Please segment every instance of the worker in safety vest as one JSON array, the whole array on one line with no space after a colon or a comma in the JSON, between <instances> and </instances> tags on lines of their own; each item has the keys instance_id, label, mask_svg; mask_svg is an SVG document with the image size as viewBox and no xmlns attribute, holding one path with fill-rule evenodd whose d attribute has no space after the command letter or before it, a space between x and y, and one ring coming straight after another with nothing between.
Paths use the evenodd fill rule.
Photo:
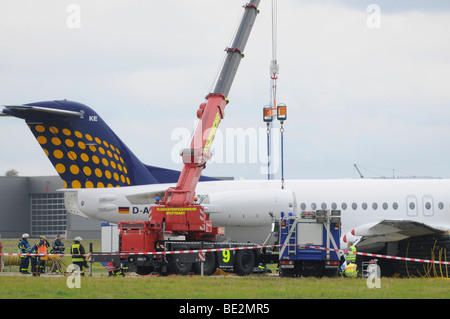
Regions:
<instances>
[{"instance_id":1,"label":"worker in safety vest","mask_svg":"<svg viewBox=\"0 0 450 319\"><path fill-rule=\"evenodd\" d=\"M108 276L113 276L120 275L124 277L125 276L123 266L123 264L120 264L119 268L115 263L111 261L107 265L107 267L106 267L109 274Z\"/></svg>"},{"instance_id":2,"label":"worker in safety vest","mask_svg":"<svg viewBox=\"0 0 450 319\"><path fill-rule=\"evenodd\" d=\"M344 256L345 256L345 260L343 264L341 266L341 271L344 272L347 265L351 263L356 263L356 248L351 241L348 243L347 252Z\"/></svg>"},{"instance_id":3,"label":"worker in safety vest","mask_svg":"<svg viewBox=\"0 0 450 319\"><path fill-rule=\"evenodd\" d=\"M31 273L34 275L32 276L36 276L40 274L39 267L39 257L37 256L38 252L38 246L37 248L38 243L37 243L33 245L30 250L30 253L33 254L30 258L31 262Z\"/></svg>"},{"instance_id":4,"label":"worker in safety vest","mask_svg":"<svg viewBox=\"0 0 450 319\"><path fill-rule=\"evenodd\" d=\"M351 241L350 243L349 241L348 246L348 253L346 255L346 260L347 264L351 263L356 261L356 248Z\"/></svg>"},{"instance_id":5,"label":"worker in safety vest","mask_svg":"<svg viewBox=\"0 0 450 319\"><path fill-rule=\"evenodd\" d=\"M39 269L40 273L45 273L45 266L47 259L48 261L48 256L46 256L48 253L48 249L50 246L49 242L46 239L46 237L41 235L40 237L40 241L36 244L38 254L40 254L39 259Z\"/></svg>"},{"instance_id":6,"label":"worker in safety vest","mask_svg":"<svg viewBox=\"0 0 450 319\"><path fill-rule=\"evenodd\" d=\"M28 271L29 264L30 260L30 256L22 255L23 254L29 254L31 251L31 247L28 241L29 235L30 234L24 233L18 245L19 255L21 261L20 266L20 273L25 274L30 274Z\"/></svg>"},{"instance_id":7,"label":"worker in safety vest","mask_svg":"<svg viewBox=\"0 0 450 319\"><path fill-rule=\"evenodd\" d=\"M1 256L3 246L1 242L1 237L0 240L0 273L2 270L2 265L1 267L2 263L2 254Z\"/></svg>"},{"instance_id":8,"label":"worker in safety vest","mask_svg":"<svg viewBox=\"0 0 450 319\"><path fill-rule=\"evenodd\" d=\"M80 242L82 241L82 237L75 237L74 242L71 247L70 253L72 254L72 263L76 265L80 268L80 275L84 277L84 267L87 267L87 263L84 254L85 254L85 250L83 246Z\"/></svg>"},{"instance_id":9,"label":"worker in safety vest","mask_svg":"<svg viewBox=\"0 0 450 319\"><path fill-rule=\"evenodd\" d=\"M63 242L61 240L61 235L57 235L57 236L55 240L52 245L52 249L50 251L51 254L64 254L65 246ZM63 272L59 263L56 259L53 260L55 267L53 267L53 272L58 272L62 273Z\"/></svg>"},{"instance_id":10,"label":"worker in safety vest","mask_svg":"<svg viewBox=\"0 0 450 319\"><path fill-rule=\"evenodd\" d=\"M64 254L65 246L63 242L61 240L61 235L57 235L57 236L54 242L53 241L52 249L50 252L53 254Z\"/></svg>"},{"instance_id":11,"label":"worker in safety vest","mask_svg":"<svg viewBox=\"0 0 450 319\"><path fill-rule=\"evenodd\" d=\"M351 262L345 268L343 275L348 278L356 278L358 275L357 267L355 263Z\"/></svg>"}]
</instances>

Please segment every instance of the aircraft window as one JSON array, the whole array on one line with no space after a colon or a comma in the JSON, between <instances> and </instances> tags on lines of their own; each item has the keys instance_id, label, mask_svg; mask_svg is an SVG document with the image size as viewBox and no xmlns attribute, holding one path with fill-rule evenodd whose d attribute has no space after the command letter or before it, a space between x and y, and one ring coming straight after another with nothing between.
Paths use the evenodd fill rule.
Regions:
<instances>
[{"instance_id":1,"label":"aircraft window","mask_svg":"<svg viewBox=\"0 0 450 319\"><path fill-rule=\"evenodd\" d=\"M347 210L347 204L346 203L342 203L341 207L343 210Z\"/></svg>"},{"instance_id":2,"label":"aircraft window","mask_svg":"<svg viewBox=\"0 0 450 319\"><path fill-rule=\"evenodd\" d=\"M306 204L305 203L301 203L300 207L302 211L303 210L306 210Z\"/></svg>"},{"instance_id":3,"label":"aircraft window","mask_svg":"<svg viewBox=\"0 0 450 319\"><path fill-rule=\"evenodd\" d=\"M367 203L364 202L362 205L363 210L367 210L368 206Z\"/></svg>"},{"instance_id":4,"label":"aircraft window","mask_svg":"<svg viewBox=\"0 0 450 319\"><path fill-rule=\"evenodd\" d=\"M438 207L441 211L442 210L444 209L444 204L441 202L439 202Z\"/></svg>"},{"instance_id":5,"label":"aircraft window","mask_svg":"<svg viewBox=\"0 0 450 319\"><path fill-rule=\"evenodd\" d=\"M326 203L322 203L321 205L321 209L324 210L328 209L327 208L327 204Z\"/></svg>"},{"instance_id":6,"label":"aircraft window","mask_svg":"<svg viewBox=\"0 0 450 319\"><path fill-rule=\"evenodd\" d=\"M429 210L431 209L431 205L428 201L425 205L425 207L428 211Z\"/></svg>"},{"instance_id":7,"label":"aircraft window","mask_svg":"<svg viewBox=\"0 0 450 319\"><path fill-rule=\"evenodd\" d=\"M398 203L396 202L394 202L393 205L392 204L394 210L397 210L398 208Z\"/></svg>"},{"instance_id":8,"label":"aircraft window","mask_svg":"<svg viewBox=\"0 0 450 319\"><path fill-rule=\"evenodd\" d=\"M356 210L358 206L357 207L357 203L352 203L352 209L355 210Z\"/></svg>"},{"instance_id":9,"label":"aircraft window","mask_svg":"<svg viewBox=\"0 0 450 319\"><path fill-rule=\"evenodd\" d=\"M377 210L378 208L378 204L374 202L372 205L373 210Z\"/></svg>"},{"instance_id":10,"label":"aircraft window","mask_svg":"<svg viewBox=\"0 0 450 319\"><path fill-rule=\"evenodd\" d=\"M388 205L385 201L382 205L383 209L386 210L388 209Z\"/></svg>"},{"instance_id":11,"label":"aircraft window","mask_svg":"<svg viewBox=\"0 0 450 319\"><path fill-rule=\"evenodd\" d=\"M311 209L314 210L318 209L317 208L317 207L316 203L312 203L311 205Z\"/></svg>"},{"instance_id":12,"label":"aircraft window","mask_svg":"<svg viewBox=\"0 0 450 319\"><path fill-rule=\"evenodd\" d=\"M336 203L332 203L331 208L334 210L338 209L337 208L337 204Z\"/></svg>"},{"instance_id":13,"label":"aircraft window","mask_svg":"<svg viewBox=\"0 0 450 319\"><path fill-rule=\"evenodd\" d=\"M415 203L414 202L410 202L409 205L410 210L414 210L415 208Z\"/></svg>"}]
</instances>

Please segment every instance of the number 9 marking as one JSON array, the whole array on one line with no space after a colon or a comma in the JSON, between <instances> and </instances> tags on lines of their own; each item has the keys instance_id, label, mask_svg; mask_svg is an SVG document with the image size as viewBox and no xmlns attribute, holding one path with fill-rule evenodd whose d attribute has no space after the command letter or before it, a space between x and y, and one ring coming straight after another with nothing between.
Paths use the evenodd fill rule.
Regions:
<instances>
[{"instance_id":1,"label":"number 9 marking","mask_svg":"<svg viewBox=\"0 0 450 319\"><path fill-rule=\"evenodd\" d=\"M225 250L222 252L223 256L223 261L224 263L228 263L230 261L231 253L230 255L230 250Z\"/></svg>"}]
</instances>

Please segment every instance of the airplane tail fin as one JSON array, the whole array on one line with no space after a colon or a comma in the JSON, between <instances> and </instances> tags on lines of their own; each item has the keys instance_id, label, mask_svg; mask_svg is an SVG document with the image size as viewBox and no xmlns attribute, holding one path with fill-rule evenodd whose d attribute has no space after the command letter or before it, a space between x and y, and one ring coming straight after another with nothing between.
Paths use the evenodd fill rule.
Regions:
<instances>
[{"instance_id":1,"label":"airplane tail fin","mask_svg":"<svg viewBox=\"0 0 450 319\"><path fill-rule=\"evenodd\" d=\"M8 115L24 119L38 142L62 179L66 188L94 188L115 187L177 182L178 177L177 172L143 164L116 135L94 110L85 105L75 102L63 100L57 101L39 102L16 106L6 106L2 111L3 115ZM172 174L160 174L165 171Z\"/></svg>"}]
</instances>

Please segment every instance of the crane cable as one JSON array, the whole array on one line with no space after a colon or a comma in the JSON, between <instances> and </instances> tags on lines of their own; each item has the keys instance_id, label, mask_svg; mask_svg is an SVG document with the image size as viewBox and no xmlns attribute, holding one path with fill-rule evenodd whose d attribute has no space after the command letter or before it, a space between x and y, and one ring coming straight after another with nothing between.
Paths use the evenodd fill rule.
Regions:
<instances>
[{"instance_id":1,"label":"crane cable","mask_svg":"<svg viewBox=\"0 0 450 319\"><path fill-rule=\"evenodd\" d=\"M272 14L271 18L272 26L272 59L269 66L270 82L270 91L269 105L270 113L269 118L273 117L273 111L276 107L276 95L277 85L276 81L278 78L278 74L277 76L279 70L276 58L277 50L277 4L276 0L272 0ZM270 180L272 174L270 166L271 166L271 138L272 120L270 119L266 121L267 127L267 152L268 160L267 164L268 168L268 180Z\"/></svg>"},{"instance_id":2,"label":"crane cable","mask_svg":"<svg viewBox=\"0 0 450 319\"><path fill-rule=\"evenodd\" d=\"M272 107L276 107L276 96L277 82L279 70L279 66L277 62L277 0L272 0L272 60L270 66L270 71L272 86L272 95L273 103Z\"/></svg>"},{"instance_id":3,"label":"crane cable","mask_svg":"<svg viewBox=\"0 0 450 319\"><path fill-rule=\"evenodd\" d=\"M270 69L272 88L272 95L273 103L272 108L277 108L277 100L276 102L277 96L277 82L279 71L279 66L277 60L277 0L272 0L272 60L270 65ZM283 120L281 120L280 134L281 136L281 188L284 189L284 145L283 147L284 139L284 133Z\"/></svg>"},{"instance_id":4,"label":"crane cable","mask_svg":"<svg viewBox=\"0 0 450 319\"><path fill-rule=\"evenodd\" d=\"M282 109L285 111L281 112L279 110L282 106L277 104L277 82L279 71L279 66L277 60L277 0L272 0L272 14L271 18L272 26L272 58L269 69L270 71L270 82L271 86L270 91L270 103L268 107L264 107L264 120L267 125L267 150L268 160L267 164L268 168L268 179L271 179L271 138L272 118L276 115L281 124L280 130L281 138L281 188L284 189L284 150L283 143L284 131L283 122L286 117L286 105Z\"/></svg>"}]
</instances>

